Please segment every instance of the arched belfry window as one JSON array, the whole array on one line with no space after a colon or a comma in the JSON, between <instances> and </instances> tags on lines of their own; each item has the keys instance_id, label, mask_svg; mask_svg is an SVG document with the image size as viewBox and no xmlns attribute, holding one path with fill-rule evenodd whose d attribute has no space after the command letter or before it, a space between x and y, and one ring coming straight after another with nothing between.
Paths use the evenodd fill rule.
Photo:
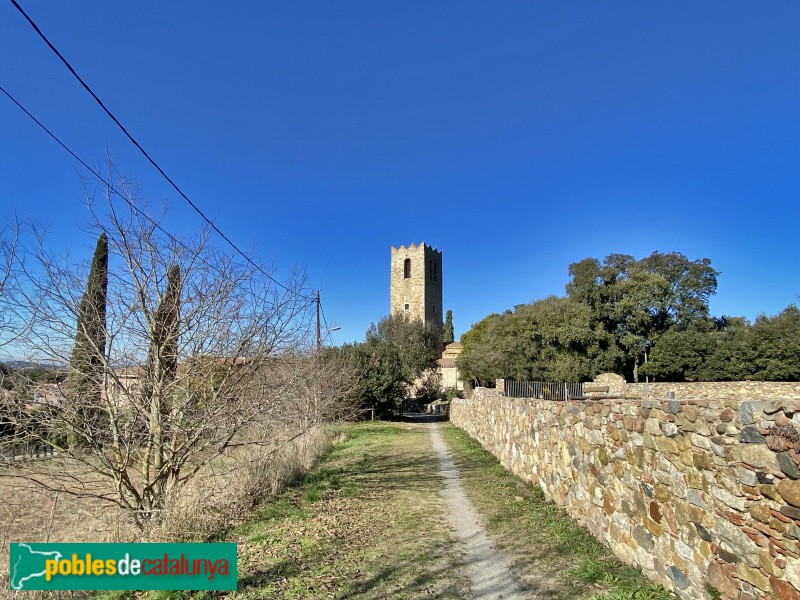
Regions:
<instances>
[{"instance_id":1,"label":"arched belfry window","mask_svg":"<svg viewBox=\"0 0 800 600\"><path fill-rule=\"evenodd\" d=\"M407 257L404 262L404 278L410 278L411 276L411 260Z\"/></svg>"}]
</instances>

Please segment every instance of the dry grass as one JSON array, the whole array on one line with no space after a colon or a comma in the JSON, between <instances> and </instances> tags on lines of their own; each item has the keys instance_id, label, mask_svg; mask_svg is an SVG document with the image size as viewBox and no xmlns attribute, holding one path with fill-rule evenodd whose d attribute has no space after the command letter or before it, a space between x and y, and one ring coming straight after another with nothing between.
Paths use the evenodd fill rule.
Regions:
<instances>
[{"instance_id":1,"label":"dry grass","mask_svg":"<svg viewBox=\"0 0 800 600\"><path fill-rule=\"evenodd\" d=\"M222 456L212 463L176 495L168 499L163 517L157 525L147 532L147 541L209 541L217 538L232 527L248 517L253 507L261 501L273 497L283 489L286 483L307 472L325 451L329 444L329 436L321 429L314 429L287 443L274 446L243 447Z\"/></svg>"},{"instance_id":2,"label":"dry grass","mask_svg":"<svg viewBox=\"0 0 800 600\"><path fill-rule=\"evenodd\" d=\"M462 556L445 517L439 476L427 429L411 425L374 422L342 427L331 451L315 470L291 483L277 498L261 503L254 517L233 530L226 538L238 544L238 590L234 592L149 592L105 594L104 599L207 600L224 597L233 600L358 598L363 600L443 598L458 599L467 597L469 589Z\"/></svg>"},{"instance_id":3,"label":"dry grass","mask_svg":"<svg viewBox=\"0 0 800 600\"><path fill-rule=\"evenodd\" d=\"M9 475L29 475L35 472L45 483L52 484L56 481L43 475L42 460L33 469L20 465L0 471L0 598L48 599L85 598L88 594L80 592L13 592L8 589L9 542L75 542L204 541L215 539L243 520L257 503L280 492L286 484L309 470L329 446L329 434L317 428L281 445L242 447L219 457L208 465L191 481L168 499L160 521L144 532L138 529L124 510L96 497L79 497L63 492L49 491L31 482ZM47 468L62 474L71 468L63 459L48 459ZM88 493L101 494L106 489L103 482L83 481Z\"/></svg>"},{"instance_id":4,"label":"dry grass","mask_svg":"<svg viewBox=\"0 0 800 600\"><path fill-rule=\"evenodd\" d=\"M385 423L361 423L350 428L346 439L339 440L321 465L300 482L290 487L276 500L263 504L258 518L241 526L230 539L239 543L239 588L230 598L252 599L349 598L372 599L465 598L469 590L462 557L445 517L439 477L427 429L409 425Z\"/></svg>"},{"instance_id":5,"label":"dry grass","mask_svg":"<svg viewBox=\"0 0 800 600\"><path fill-rule=\"evenodd\" d=\"M13 542L118 542L135 540L137 533L122 511L95 498L80 498L61 492L52 492L20 479L10 478L0 472L0 598L52 599L87 597L83 592L13 592L9 590L8 568L9 562L9 544ZM60 459L53 459L53 469L69 469ZM25 466L13 468L25 474Z\"/></svg>"}]
</instances>

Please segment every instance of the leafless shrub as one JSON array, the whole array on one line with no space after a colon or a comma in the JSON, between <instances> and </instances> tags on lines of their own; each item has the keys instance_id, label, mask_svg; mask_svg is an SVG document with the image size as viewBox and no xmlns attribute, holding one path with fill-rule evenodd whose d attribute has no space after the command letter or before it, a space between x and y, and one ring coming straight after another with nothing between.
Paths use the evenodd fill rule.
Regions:
<instances>
[{"instance_id":1,"label":"leafless shrub","mask_svg":"<svg viewBox=\"0 0 800 600\"><path fill-rule=\"evenodd\" d=\"M219 459L203 473L165 502L164 513L156 526L146 532L149 541L159 541L205 540L224 532L233 525L243 521L260 501L273 497L281 491L287 483L298 475L308 471L327 445L328 439L320 429L306 432L293 441L281 447L269 448L262 446L251 448L238 447L225 459Z\"/></svg>"},{"instance_id":2,"label":"leafless shrub","mask_svg":"<svg viewBox=\"0 0 800 600\"><path fill-rule=\"evenodd\" d=\"M187 241L165 233L159 218L151 217L124 178L112 185L110 164L108 180L101 182L102 203L90 194L92 231L104 234L108 243L107 292L103 309L85 301L87 272L47 250L43 234L34 235L12 289L1 297L2 308L18 326L17 346L43 362L69 366L66 381L49 386L18 386L4 397L1 408L0 454L8 461L0 477L70 497L112 504L125 512L140 530L155 531L169 510L181 511L182 494L200 473L211 478L226 460L236 463L243 455L287 451L322 422L349 417L353 410L351 391L354 381L346 365L307 350L312 298L304 289L301 273L279 284L264 267L214 247L207 232ZM55 450L57 459L28 461L24 469L14 467L13 455L22 446L25 454ZM214 483L195 487L195 506L216 506ZM76 321L81 344L89 347L76 351ZM103 330L90 336L86 322ZM175 522L191 522L191 518L175 517Z\"/></svg>"}]
</instances>

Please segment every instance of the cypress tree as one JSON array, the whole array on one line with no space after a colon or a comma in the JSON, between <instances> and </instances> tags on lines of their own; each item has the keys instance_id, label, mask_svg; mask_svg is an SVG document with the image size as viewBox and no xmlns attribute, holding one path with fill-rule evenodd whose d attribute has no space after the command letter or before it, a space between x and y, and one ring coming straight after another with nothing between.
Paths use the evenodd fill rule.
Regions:
<instances>
[{"instance_id":1,"label":"cypress tree","mask_svg":"<svg viewBox=\"0 0 800 600\"><path fill-rule=\"evenodd\" d=\"M166 291L153 316L151 341L148 353L148 371L153 383L161 389L175 379L177 373L178 357L178 337L180 310L181 278L179 266L173 265L168 273Z\"/></svg>"},{"instance_id":2,"label":"cypress tree","mask_svg":"<svg viewBox=\"0 0 800 600\"><path fill-rule=\"evenodd\" d=\"M74 410L72 429L69 436L70 445L76 444L82 436L81 431L94 422L102 399L102 387L106 341L106 316L108 277L108 242L106 233L102 233L97 242L85 290L78 308L75 340L71 357L67 383L68 395Z\"/></svg>"},{"instance_id":3,"label":"cypress tree","mask_svg":"<svg viewBox=\"0 0 800 600\"><path fill-rule=\"evenodd\" d=\"M452 318L452 310L448 310L446 313L446 318L444 327L443 332L443 343L446 345L454 342L454 330Z\"/></svg>"},{"instance_id":4,"label":"cypress tree","mask_svg":"<svg viewBox=\"0 0 800 600\"><path fill-rule=\"evenodd\" d=\"M181 281L180 268L174 264L168 272L166 290L152 318L147 362L142 389L143 405L149 409L148 440L142 459L142 471L149 482L152 472L159 473L164 465L164 419L170 410L168 387L176 379L178 363L178 343L180 308Z\"/></svg>"}]
</instances>

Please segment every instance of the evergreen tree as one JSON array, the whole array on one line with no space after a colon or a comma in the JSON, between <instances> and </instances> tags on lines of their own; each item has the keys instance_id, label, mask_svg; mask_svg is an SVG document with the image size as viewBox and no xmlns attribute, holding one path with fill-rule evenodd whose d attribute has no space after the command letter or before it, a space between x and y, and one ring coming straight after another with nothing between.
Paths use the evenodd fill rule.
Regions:
<instances>
[{"instance_id":1,"label":"evergreen tree","mask_svg":"<svg viewBox=\"0 0 800 600\"><path fill-rule=\"evenodd\" d=\"M151 469L157 471L161 469L165 461L165 449L163 444L165 419L170 410L169 398L171 385L176 379L178 364L178 344L180 312L181 279L180 268L174 264L168 272L166 290L153 315L151 324L150 341L147 364L143 379L143 406L149 408L149 417L148 426L150 434L143 459L143 469L145 476L149 478ZM165 479L161 484L167 484Z\"/></svg>"},{"instance_id":2,"label":"evergreen tree","mask_svg":"<svg viewBox=\"0 0 800 600\"><path fill-rule=\"evenodd\" d=\"M609 336L591 324L591 310L580 302L552 296L529 304L516 306L514 312L490 315L475 325L460 338L464 349L457 359L459 371L464 378L483 383L490 382L497 378L508 378L521 380L570 381L584 381L596 375L593 364L602 362L602 355L607 352Z\"/></svg>"},{"instance_id":3,"label":"evergreen tree","mask_svg":"<svg viewBox=\"0 0 800 600\"><path fill-rule=\"evenodd\" d=\"M765 381L800 381L800 309L794 305L790 305L779 314L771 317L762 314L756 320L752 328L750 337L751 349L755 371L751 379Z\"/></svg>"},{"instance_id":4,"label":"evergreen tree","mask_svg":"<svg viewBox=\"0 0 800 600\"><path fill-rule=\"evenodd\" d=\"M569 266L570 281L565 288L569 298L591 308L593 325L598 325L614 338L620 363L612 366L615 372L623 372L629 380L637 381L641 360L648 349L656 345L660 336L674 328L684 332L709 318L708 300L716 293L718 273L707 258L692 261L679 252L665 253L654 252L649 256L637 261L632 255L611 254L601 263L597 258L587 258Z\"/></svg>"},{"instance_id":5,"label":"evergreen tree","mask_svg":"<svg viewBox=\"0 0 800 600\"><path fill-rule=\"evenodd\" d=\"M106 343L106 314L108 279L108 242L106 234L102 233L99 237L93 257L85 291L78 308L75 340L71 357L67 382L68 397L73 408L73 422L69 438L70 445L79 444L82 428L96 424L99 416Z\"/></svg>"},{"instance_id":6,"label":"evergreen tree","mask_svg":"<svg viewBox=\"0 0 800 600\"><path fill-rule=\"evenodd\" d=\"M151 344L149 361L151 365L158 364L162 373L159 379L167 384L176 378L178 359L178 336L180 316L181 277L180 269L177 265L173 265L168 274L166 292L154 315L153 322L153 335Z\"/></svg>"},{"instance_id":7,"label":"evergreen tree","mask_svg":"<svg viewBox=\"0 0 800 600\"><path fill-rule=\"evenodd\" d=\"M446 345L454 342L454 330L452 318L452 310L447 310L445 322L443 332L443 343Z\"/></svg>"},{"instance_id":8,"label":"evergreen tree","mask_svg":"<svg viewBox=\"0 0 800 600\"><path fill-rule=\"evenodd\" d=\"M144 380L143 393L147 399L151 399L154 394L161 396L164 390L176 378L178 362L178 339L180 315L181 275L178 265L173 265L168 273L165 293L154 313L151 324L150 342Z\"/></svg>"},{"instance_id":9,"label":"evergreen tree","mask_svg":"<svg viewBox=\"0 0 800 600\"><path fill-rule=\"evenodd\" d=\"M366 340L362 343L342 348L343 355L352 354L358 365L359 388L357 393L365 405L375 407L385 412L398 407L406 397L409 386L427 370L435 368L438 355L439 336L432 327L419 320L411 320L400 313L383 318L377 325L372 325L366 333Z\"/></svg>"}]
</instances>

